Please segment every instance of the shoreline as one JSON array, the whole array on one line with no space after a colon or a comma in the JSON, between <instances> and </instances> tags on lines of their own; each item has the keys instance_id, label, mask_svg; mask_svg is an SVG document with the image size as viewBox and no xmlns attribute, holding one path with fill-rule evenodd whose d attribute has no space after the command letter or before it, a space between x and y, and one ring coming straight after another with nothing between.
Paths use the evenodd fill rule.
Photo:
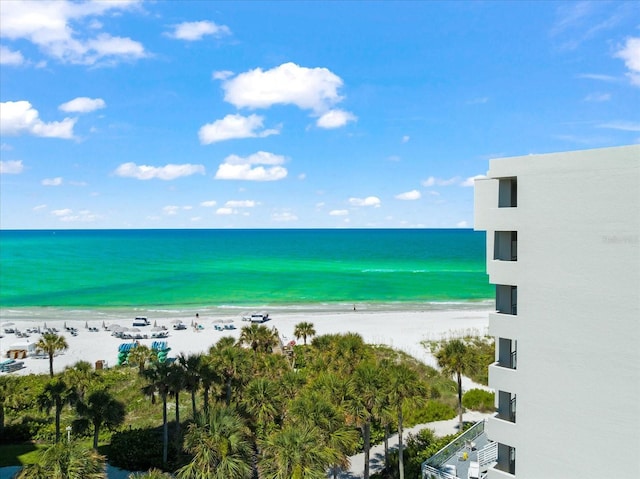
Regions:
<instances>
[{"instance_id":1,"label":"shoreline","mask_svg":"<svg viewBox=\"0 0 640 479\"><path fill-rule=\"evenodd\" d=\"M118 345L136 341L116 338L103 328L115 324L131 328L135 316L147 316L151 326L141 327L139 334L148 336L137 341L148 346L158 339L152 338L152 326L165 327L169 334L164 340L171 349L169 357L185 354L204 353L221 338L226 336L239 337L242 327L251 323L241 320L242 314L263 308L220 307L213 309L148 310L141 308L117 310L41 308L3 309L0 321L0 353L3 361L10 346L24 342L35 343L41 335L33 333L27 338L20 338L13 334L4 334L6 326L23 331L32 328L57 328L67 341L70 348L54 357L54 372L59 372L81 360L87 361L94 365L97 360L105 361L107 367L117 366ZM420 304L415 310L405 304L385 305L384 310L357 303L355 312L344 304L339 308L320 310L314 305L301 305L295 308L278 306L265 308L271 319L263 324L269 328L276 328L283 343L295 340L293 333L296 324L304 321L313 323L317 335L346 333L350 332L360 334L366 343L386 345L405 352L428 365L435 366L435 360L420 342L469 335L488 335L488 314L495 309L492 301L480 303L470 302L462 304L456 303ZM11 374L48 373L48 361L47 357L39 359L29 357L23 360L25 367ZM222 324L234 324L236 329L219 331L216 326ZM173 326L178 321L182 321L186 329L174 331ZM75 337L63 327L77 328ZM201 330L191 325L197 322ZM87 326L98 330L90 331Z\"/></svg>"}]
</instances>

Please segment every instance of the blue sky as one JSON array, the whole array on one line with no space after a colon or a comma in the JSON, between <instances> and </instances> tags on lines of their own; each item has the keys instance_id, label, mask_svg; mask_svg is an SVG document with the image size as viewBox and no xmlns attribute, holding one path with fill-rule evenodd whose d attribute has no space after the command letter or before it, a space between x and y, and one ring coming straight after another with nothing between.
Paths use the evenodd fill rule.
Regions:
<instances>
[{"instance_id":1,"label":"blue sky","mask_svg":"<svg viewBox=\"0 0 640 479\"><path fill-rule=\"evenodd\" d=\"M196 228L471 227L473 223L473 178L486 172L490 158L640 143L640 4L632 2L337 2L102 1L92 2L2 0L0 7L1 228Z\"/></svg>"}]
</instances>

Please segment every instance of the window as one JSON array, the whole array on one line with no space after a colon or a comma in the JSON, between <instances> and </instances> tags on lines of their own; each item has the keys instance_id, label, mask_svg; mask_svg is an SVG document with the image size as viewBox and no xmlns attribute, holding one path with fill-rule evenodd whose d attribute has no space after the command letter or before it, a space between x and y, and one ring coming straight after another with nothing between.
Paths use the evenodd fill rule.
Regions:
<instances>
[{"instance_id":1,"label":"window","mask_svg":"<svg viewBox=\"0 0 640 479\"><path fill-rule=\"evenodd\" d=\"M517 231L494 231L494 260L511 261L517 261Z\"/></svg>"},{"instance_id":2,"label":"window","mask_svg":"<svg viewBox=\"0 0 640 479\"><path fill-rule=\"evenodd\" d=\"M514 178L507 178L499 179L499 207L517 207L517 178L513 177Z\"/></svg>"},{"instance_id":3,"label":"window","mask_svg":"<svg viewBox=\"0 0 640 479\"><path fill-rule=\"evenodd\" d=\"M496 310L500 313L513 315L517 315L517 286L505 285L496 285Z\"/></svg>"}]
</instances>

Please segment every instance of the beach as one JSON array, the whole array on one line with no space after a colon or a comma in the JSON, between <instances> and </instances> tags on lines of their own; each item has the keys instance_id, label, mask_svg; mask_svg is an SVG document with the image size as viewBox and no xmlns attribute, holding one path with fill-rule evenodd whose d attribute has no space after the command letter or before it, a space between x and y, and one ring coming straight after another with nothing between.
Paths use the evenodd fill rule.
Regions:
<instances>
[{"instance_id":1,"label":"beach","mask_svg":"<svg viewBox=\"0 0 640 479\"><path fill-rule=\"evenodd\" d=\"M5 333L5 328L24 332L30 329L56 328L65 338L69 347L54 357L54 372L59 372L79 361L88 361L93 365L102 360L105 367L117 366L118 350L121 344L135 342L149 346L158 339L151 337L159 328L166 328L169 337L163 339L170 349L168 357L204 353L221 338L226 336L239 337L242 327L251 324L241 318L247 313L232 310L195 312L191 311L144 311L150 326L138 327L139 332L126 332L134 336L139 334L143 339L119 339L106 329L116 324L132 329L134 317L144 315L134 309L128 317L125 311L108 313L97 311L65 311L42 308L41 310L4 310L0 324L0 353L5 360L6 354L14 345L37 342L40 336L37 332L25 337L17 337L15 333ZM485 335L488 331L488 313L494 309L489 303L471 303L463 306L459 304L425 309L407 309L400 305L395 309L360 309L344 311L297 308L281 308L269 312L269 320L263 323L268 328L275 328L284 344L297 340L293 334L296 324L304 321L313 323L317 335L347 333L359 333L367 343L386 345L405 352L428 365L435 366L434 357L420 344L425 341L468 335ZM10 374L48 373L49 361L44 357L25 357L24 368ZM181 321L187 329L173 329ZM221 331L215 329L226 326L236 328ZM66 327L78 331L74 336Z\"/></svg>"}]
</instances>

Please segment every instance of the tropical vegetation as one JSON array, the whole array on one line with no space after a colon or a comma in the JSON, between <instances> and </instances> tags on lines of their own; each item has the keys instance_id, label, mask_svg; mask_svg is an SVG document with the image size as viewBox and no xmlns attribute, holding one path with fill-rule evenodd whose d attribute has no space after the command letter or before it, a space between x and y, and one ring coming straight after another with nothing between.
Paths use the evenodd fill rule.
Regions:
<instances>
[{"instance_id":1,"label":"tropical vegetation","mask_svg":"<svg viewBox=\"0 0 640 479\"><path fill-rule=\"evenodd\" d=\"M54 376L32 375L0 378L0 412L4 411L4 437L30 444L53 444L23 474L37 474L84 446L86 464L105 455L111 464L127 469L150 471L134 477L161 478L168 471L180 479L218 478L317 478L349 468L349 457L358 451L365 454L365 478L370 477L369 456L371 445L387 440L392 431L399 432L401 453L405 447L404 428L413 424L455 417L455 383L449 378L450 368L444 374L391 347L367 345L358 334L316 335L312 324L299 327L296 333L310 342L283 348L276 331L255 323L242 329L238 340L224 336L206 352L160 362L146 351L132 355L128 364L95 372L85 362ZM412 460L405 454L391 454L387 447L384 464L402 478ZM63 440L60 431L71 425L71 441Z\"/></svg>"}]
</instances>

